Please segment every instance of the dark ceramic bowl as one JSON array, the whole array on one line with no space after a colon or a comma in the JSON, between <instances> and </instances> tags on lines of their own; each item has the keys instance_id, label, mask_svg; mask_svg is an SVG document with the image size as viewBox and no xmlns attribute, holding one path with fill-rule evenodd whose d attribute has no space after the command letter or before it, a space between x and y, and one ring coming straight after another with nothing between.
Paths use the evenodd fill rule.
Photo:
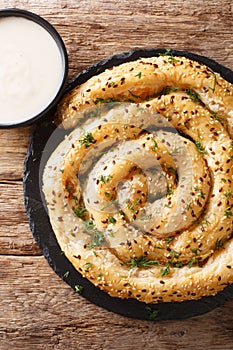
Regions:
<instances>
[{"instance_id":1,"label":"dark ceramic bowl","mask_svg":"<svg viewBox=\"0 0 233 350\"><path fill-rule=\"evenodd\" d=\"M11 128L28 125L48 115L51 110L56 104L60 98L65 88L68 72L68 58L66 49L63 41L59 34L56 30L51 24L41 17L33 13L28 11L15 8L11 8L9 9L0 9L0 21L2 17L3 18L12 16L13 17L19 17L27 19L32 21L36 23L46 30L51 36L58 48L61 57L62 67L62 75L55 96L49 100L47 104L44 109L39 112L38 114L23 118L22 120L12 121L14 122L5 120L4 122L0 121L0 128Z\"/></svg>"}]
</instances>

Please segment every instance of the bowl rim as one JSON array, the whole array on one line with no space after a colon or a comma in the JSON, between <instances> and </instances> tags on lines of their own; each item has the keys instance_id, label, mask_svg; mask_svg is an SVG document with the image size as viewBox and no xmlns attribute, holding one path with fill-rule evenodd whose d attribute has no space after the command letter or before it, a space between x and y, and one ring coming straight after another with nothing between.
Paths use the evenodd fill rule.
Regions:
<instances>
[{"instance_id":1,"label":"bowl rim","mask_svg":"<svg viewBox=\"0 0 233 350\"><path fill-rule=\"evenodd\" d=\"M51 23L46 20L42 17L30 11L22 9L16 8L9 8L5 9L0 9L0 19L6 17L19 17L27 19L33 21L39 25L49 33L55 42L59 50L61 56L62 64L62 78L58 89L56 94L48 104L45 108L35 115L16 122L6 122L4 123L0 122L0 129L14 128L26 126L31 124L46 116L49 111L55 106L61 97L65 89L67 81L68 75L68 56L66 48L62 38L58 32Z\"/></svg>"}]
</instances>

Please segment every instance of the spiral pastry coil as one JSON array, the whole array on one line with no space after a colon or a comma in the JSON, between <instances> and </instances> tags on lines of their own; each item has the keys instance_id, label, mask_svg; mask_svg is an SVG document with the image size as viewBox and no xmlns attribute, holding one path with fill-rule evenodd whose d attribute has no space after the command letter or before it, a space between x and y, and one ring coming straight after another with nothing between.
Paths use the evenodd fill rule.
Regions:
<instances>
[{"instance_id":1,"label":"spiral pastry coil","mask_svg":"<svg viewBox=\"0 0 233 350\"><path fill-rule=\"evenodd\" d=\"M158 57L144 58L115 67L95 76L65 96L58 109L58 117L65 128L74 128L68 137L57 147L46 165L43 177L43 189L53 230L62 249L77 270L95 285L114 296L122 298L134 298L147 303L182 301L215 294L233 281L232 234L233 223L232 168L233 156L233 86L207 67L187 58L167 54Z\"/></svg>"}]
</instances>

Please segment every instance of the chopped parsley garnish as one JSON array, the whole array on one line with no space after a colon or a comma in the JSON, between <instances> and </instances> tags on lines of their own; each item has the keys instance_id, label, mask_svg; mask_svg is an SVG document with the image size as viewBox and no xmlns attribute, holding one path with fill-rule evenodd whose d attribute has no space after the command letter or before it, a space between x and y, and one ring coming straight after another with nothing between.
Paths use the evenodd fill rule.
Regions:
<instances>
[{"instance_id":1,"label":"chopped parsley garnish","mask_svg":"<svg viewBox=\"0 0 233 350\"><path fill-rule=\"evenodd\" d=\"M173 264L175 265L172 265L176 268L179 268L183 266L182 262L178 262L180 261L177 262Z\"/></svg>"},{"instance_id":2,"label":"chopped parsley garnish","mask_svg":"<svg viewBox=\"0 0 233 350\"><path fill-rule=\"evenodd\" d=\"M104 236L102 232L98 230L94 223L92 221L88 220L86 221L85 222L85 230L87 233L91 233L94 235L93 238L92 243L88 244L88 248L92 249L92 248L101 246L104 242Z\"/></svg>"},{"instance_id":3,"label":"chopped parsley garnish","mask_svg":"<svg viewBox=\"0 0 233 350\"><path fill-rule=\"evenodd\" d=\"M193 254L198 255L198 254L200 251L200 249L191 249L191 251Z\"/></svg>"},{"instance_id":4,"label":"chopped parsley garnish","mask_svg":"<svg viewBox=\"0 0 233 350\"><path fill-rule=\"evenodd\" d=\"M217 238L215 246L216 250L221 250L219 249L223 248L224 244L223 246L222 238L218 239Z\"/></svg>"},{"instance_id":5,"label":"chopped parsley garnish","mask_svg":"<svg viewBox=\"0 0 233 350\"><path fill-rule=\"evenodd\" d=\"M171 92L175 92L179 90L179 88L177 87L170 87L169 86L165 87L161 92L161 95L166 95L170 93Z\"/></svg>"},{"instance_id":6,"label":"chopped parsley garnish","mask_svg":"<svg viewBox=\"0 0 233 350\"><path fill-rule=\"evenodd\" d=\"M111 215L108 219L108 222L114 224L116 223L116 219L113 217Z\"/></svg>"},{"instance_id":7,"label":"chopped parsley garnish","mask_svg":"<svg viewBox=\"0 0 233 350\"><path fill-rule=\"evenodd\" d=\"M75 291L80 294L82 294L84 287L78 284L73 287L75 287Z\"/></svg>"},{"instance_id":8,"label":"chopped parsley garnish","mask_svg":"<svg viewBox=\"0 0 233 350\"><path fill-rule=\"evenodd\" d=\"M159 310L155 310L150 307L151 306L146 306L145 309L147 311L149 320L154 320L157 316L159 312Z\"/></svg>"},{"instance_id":9,"label":"chopped parsley garnish","mask_svg":"<svg viewBox=\"0 0 233 350\"><path fill-rule=\"evenodd\" d=\"M195 192L199 192L200 197L203 199L205 199L205 195L203 191L197 186L194 186L194 190Z\"/></svg>"},{"instance_id":10,"label":"chopped parsley garnish","mask_svg":"<svg viewBox=\"0 0 233 350\"><path fill-rule=\"evenodd\" d=\"M66 278L69 276L70 272L68 271L66 271L63 276Z\"/></svg>"},{"instance_id":11,"label":"chopped parsley garnish","mask_svg":"<svg viewBox=\"0 0 233 350\"><path fill-rule=\"evenodd\" d=\"M91 262L87 262L86 264L85 262L85 267L88 272L92 267L93 265Z\"/></svg>"},{"instance_id":12,"label":"chopped parsley garnish","mask_svg":"<svg viewBox=\"0 0 233 350\"><path fill-rule=\"evenodd\" d=\"M105 184L106 184L108 181L109 183L112 178L112 176L111 175L105 176L106 175L101 175L99 179L99 181Z\"/></svg>"},{"instance_id":13,"label":"chopped parsley garnish","mask_svg":"<svg viewBox=\"0 0 233 350\"><path fill-rule=\"evenodd\" d=\"M173 241L174 237L172 236L168 237L165 239L167 245L168 245Z\"/></svg>"},{"instance_id":14,"label":"chopped parsley garnish","mask_svg":"<svg viewBox=\"0 0 233 350\"><path fill-rule=\"evenodd\" d=\"M140 79L142 75L142 74L143 73L139 72L134 76L137 77Z\"/></svg>"},{"instance_id":15,"label":"chopped parsley garnish","mask_svg":"<svg viewBox=\"0 0 233 350\"><path fill-rule=\"evenodd\" d=\"M141 216L137 219L143 221L150 219L152 216L152 214L148 214L148 215Z\"/></svg>"},{"instance_id":16,"label":"chopped parsley garnish","mask_svg":"<svg viewBox=\"0 0 233 350\"><path fill-rule=\"evenodd\" d=\"M177 62L177 60L173 55L171 51L171 49L167 48L164 53L161 53L158 55L163 56L168 58L167 62L173 64L171 63Z\"/></svg>"},{"instance_id":17,"label":"chopped parsley garnish","mask_svg":"<svg viewBox=\"0 0 233 350\"><path fill-rule=\"evenodd\" d=\"M207 226L211 223L205 218L201 221L200 225L202 226L206 225Z\"/></svg>"},{"instance_id":18,"label":"chopped parsley garnish","mask_svg":"<svg viewBox=\"0 0 233 350\"><path fill-rule=\"evenodd\" d=\"M170 156L173 156L171 157L178 155L180 150L183 148L180 146L178 147L176 147L171 153L170 151Z\"/></svg>"},{"instance_id":19,"label":"chopped parsley garnish","mask_svg":"<svg viewBox=\"0 0 233 350\"><path fill-rule=\"evenodd\" d=\"M94 102L95 104L102 103L107 103L118 102L116 99L112 98L105 99L101 98L97 98Z\"/></svg>"},{"instance_id":20,"label":"chopped parsley garnish","mask_svg":"<svg viewBox=\"0 0 233 350\"><path fill-rule=\"evenodd\" d=\"M160 263L156 260L149 260L144 256L137 258L131 258L130 261L127 262L123 262L123 265L129 265L130 267L130 269L132 269L136 267L145 267L156 266Z\"/></svg>"},{"instance_id":21,"label":"chopped parsley garnish","mask_svg":"<svg viewBox=\"0 0 233 350\"><path fill-rule=\"evenodd\" d=\"M212 112L212 117L216 120L220 122L224 121L223 120L223 118L219 116L216 112Z\"/></svg>"},{"instance_id":22,"label":"chopped parsley garnish","mask_svg":"<svg viewBox=\"0 0 233 350\"><path fill-rule=\"evenodd\" d=\"M72 191L72 187L70 185L66 185L66 187L65 188L68 193L70 193Z\"/></svg>"},{"instance_id":23,"label":"chopped parsley garnish","mask_svg":"<svg viewBox=\"0 0 233 350\"><path fill-rule=\"evenodd\" d=\"M201 266L200 261L200 259L196 257L195 258L191 258L188 262L187 265L190 269L192 267L194 263L196 263L198 267L199 266L200 267Z\"/></svg>"},{"instance_id":24,"label":"chopped parsley garnish","mask_svg":"<svg viewBox=\"0 0 233 350\"><path fill-rule=\"evenodd\" d=\"M195 91L190 88L186 91L192 101L197 102L201 101L200 100L199 94L195 92Z\"/></svg>"},{"instance_id":25,"label":"chopped parsley garnish","mask_svg":"<svg viewBox=\"0 0 233 350\"><path fill-rule=\"evenodd\" d=\"M207 154L207 152L203 147L200 141L196 141L195 144L199 153L203 154Z\"/></svg>"},{"instance_id":26,"label":"chopped parsley garnish","mask_svg":"<svg viewBox=\"0 0 233 350\"><path fill-rule=\"evenodd\" d=\"M187 264L189 268L191 268L195 261L195 259L193 258L189 260Z\"/></svg>"},{"instance_id":27,"label":"chopped parsley garnish","mask_svg":"<svg viewBox=\"0 0 233 350\"><path fill-rule=\"evenodd\" d=\"M141 201L142 200L138 199L133 202L129 202L128 205L129 211L130 209L133 213L135 210L135 209Z\"/></svg>"},{"instance_id":28,"label":"chopped parsley garnish","mask_svg":"<svg viewBox=\"0 0 233 350\"><path fill-rule=\"evenodd\" d=\"M93 133L87 133L84 137L83 139L79 140L79 141L81 145L85 145L85 148L89 148L91 145L92 144L96 143L96 141L92 134Z\"/></svg>"},{"instance_id":29,"label":"chopped parsley garnish","mask_svg":"<svg viewBox=\"0 0 233 350\"><path fill-rule=\"evenodd\" d=\"M101 231L97 231L99 232L96 232L93 239L93 243L92 243L87 246L91 249L95 247L97 247L101 246L104 241L104 237L102 232Z\"/></svg>"},{"instance_id":30,"label":"chopped parsley garnish","mask_svg":"<svg viewBox=\"0 0 233 350\"><path fill-rule=\"evenodd\" d=\"M168 196L173 194L173 190L168 187L167 188L166 195Z\"/></svg>"},{"instance_id":31,"label":"chopped parsley garnish","mask_svg":"<svg viewBox=\"0 0 233 350\"><path fill-rule=\"evenodd\" d=\"M170 264L169 261L165 268L161 269L160 274L161 272L161 276L167 276L170 272Z\"/></svg>"},{"instance_id":32,"label":"chopped parsley garnish","mask_svg":"<svg viewBox=\"0 0 233 350\"><path fill-rule=\"evenodd\" d=\"M114 225L116 222L116 218L115 220L113 216L109 216L108 221L109 222Z\"/></svg>"},{"instance_id":33,"label":"chopped parsley garnish","mask_svg":"<svg viewBox=\"0 0 233 350\"><path fill-rule=\"evenodd\" d=\"M177 176L177 172L176 169L175 169L171 167L167 169L169 170L168 171L176 176Z\"/></svg>"},{"instance_id":34,"label":"chopped parsley garnish","mask_svg":"<svg viewBox=\"0 0 233 350\"><path fill-rule=\"evenodd\" d=\"M181 254L178 252L174 250L172 250L171 249L170 254L173 260L174 258L177 259L179 258Z\"/></svg>"},{"instance_id":35,"label":"chopped parsley garnish","mask_svg":"<svg viewBox=\"0 0 233 350\"><path fill-rule=\"evenodd\" d=\"M79 208L74 207L72 208L75 215L80 218L84 218L87 212L86 208L83 206L81 207L77 207Z\"/></svg>"},{"instance_id":36,"label":"chopped parsley garnish","mask_svg":"<svg viewBox=\"0 0 233 350\"><path fill-rule=\"evenodd\" d=\"M154 143L152 149L151 147L152 151L156 151L158 149L158 145L155 139L153 138L155 137L151 137L151 139L153 142Z\"/></svg>"},{"instance_id":37,"label":"chopped parsley garnish","mask_svg":"<svg viewBox=\"0 0 233 350\"><path fill-rule=\"evenodd\" d=\"M226 208L224 215L225 216L228 218L228 217L233 216L233 214L231 210L231 206L230 206Z\"/></svg>"},{"instance_id":38,"label":"chopped parsley garnish","mask_svg":"<svg viewBox=\"0 0 233 350\"><path fill-rule=\"evenodd\" d=\"M209 86L207 87L214 93L217 81L217 78L215 73L213 74L214 78L213 87Z\"/></svg>"},{"instance_id":39,"label":"chopped parsley garnish","mask_svg":"<svg viewBox=\"0 0 233 350\"><path fill-rule=\"evenodd\" d=\"M231 190L227 190L229 191L225 194L226 199L229 200L232 195L232 191Z\"/></svg>"},{"instance_id":40,"label":"chopped parsley garnish","mask_svg":"<svg viewBox=\"0 0 233 350\"><path fill-rule=\"evenodd\" d=\"M131 95L131 96L135 98L139 98L141 97L133 93L129 90L128 91Z\"/></svg>"}]
</instances>

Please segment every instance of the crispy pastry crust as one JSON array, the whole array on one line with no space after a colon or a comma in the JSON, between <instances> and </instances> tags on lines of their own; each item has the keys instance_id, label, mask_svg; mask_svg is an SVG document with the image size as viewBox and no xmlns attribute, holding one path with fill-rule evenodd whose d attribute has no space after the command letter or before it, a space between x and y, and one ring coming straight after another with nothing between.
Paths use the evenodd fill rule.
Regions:
<instances>
[{"instance_id":1,"label":"crispy pastry crust","mask_svg":"<svg viewBox=\"0 0 233 350\"><path fill-rule=\"evenodd\" d=\"M45 168L43 179L43 189L53 230L62 249L75 268L95 285L113 296L124 298L134 298L147 303L167 302L189 300L215 294L233 281L232 236L233 216L232 175L233 147L232 143L233 87L220 76L201 64L182 57L154 57L123 64L94 77L64 97L58 110L58 117L66 129L82 123L82 128L78 127L62 142L51 156ZM154 158L166 177L165 193L149 202L147 199L151 191L163 191L163 184L151 181L144 163L150 163ZM128 185L118 190L124 194L129 185L129 202L121 204L116 187L125 178ZM104 109L101 102L123 101L123 104ZM105 150L117 141L118 145L111 155ZM183 135L168 131L166 123ZM98 158L92 169L88 168L89 161ZM163 131L157 129L163 123ZM118 197L118 205L113 204Z\"/></svg>"}]
</instances>

